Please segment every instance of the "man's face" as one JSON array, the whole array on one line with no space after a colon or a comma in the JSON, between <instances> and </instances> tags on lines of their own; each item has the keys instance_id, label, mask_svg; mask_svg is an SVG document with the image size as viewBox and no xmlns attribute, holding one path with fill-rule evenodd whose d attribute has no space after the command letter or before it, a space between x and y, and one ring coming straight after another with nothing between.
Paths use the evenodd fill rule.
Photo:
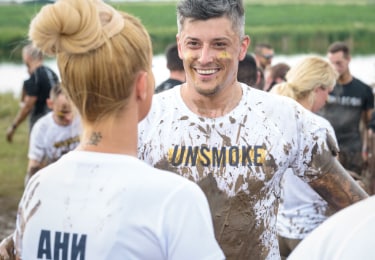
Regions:
<instances>
[{"instance_id":1,"label":"man's face","mask_svg":"<svg viewBox=\"0 0 375 260\"><path fill-rule=\"evenodd\" d=\"M73 119L73 112L72 107L70 103L64 94L60 94L53 102L52 107L54 119L55 121L58 125L67 126L71 124Z\"/></svg>"},{"instance_id":2,"label":"man's face","mask_svg":"<svg viewBox=\"0 0 375 260\"><path fill-rule=\"evenodd\" d=\"M274 56L274 50L272 49L267 48L263 48L261 52L261 56L260 54L259 59L260 66L264 69L270 65L271 65L272 61L272 59Z\"/></svg>"},{"instance_id":3,"label":"man's face","mask_svg":"<svg viewBox=\"0 0 375 260\"><path fill-rule=\"evenodd\" d=\"M23 63L26 65L28 73L30 74L28 75L31 75L33 71L31 69L33 68L31 68L32 66L31 65L32 61L29 55L28 55L24 52L22 53Z\"/></svg>"},{"instance_id":4,"label":"man's face","mask_svg":"<svg viewBox=\"0 0 375 260\"><path fill-rule=\"evenodd\" d=\"M238 33L234 31L230 20L224 17L203 20L198 20L186 19L180 33L177 37L180 58L183 60L186 74L186 81L189 86L194 87L195 91L202 95L209 96L215 94L224 88L231 86L237 82L238 63L246 54L247 48L250 42L248 36L240 40Z\"/></svg>"},{"instance_id":5,"label":"man's face","mask_svg":"<svg viewBox=\"0 0 375 260\"><path fill-rule=\"evenodd\" d=\"M337 51L339 52L332 53L328 53L327 56L330 62L332 63L339 75L340 76L341 76L349 70L350 57L345 57L343 52L341 51Z\"/></svg>"}]
</instances>

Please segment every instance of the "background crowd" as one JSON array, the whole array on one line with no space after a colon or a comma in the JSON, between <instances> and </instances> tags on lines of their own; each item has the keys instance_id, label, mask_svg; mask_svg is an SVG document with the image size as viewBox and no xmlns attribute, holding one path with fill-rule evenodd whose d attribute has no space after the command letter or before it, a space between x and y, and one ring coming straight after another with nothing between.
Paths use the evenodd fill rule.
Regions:
<instances>
[{"instance_id":1,"label":"background crowd","mask_svg":"<svg viewBox=\"0 0 375 260\"><path fill-rule=\"evenodd\" d=\"M22 107L7 130L6 137L10 143L17 128L29 115L30 121L29 163L25 179L25 192L20 203L15 233L4 239L0 247L0 255L35 256L36 251L43 256L50 255L42 240L54 230L63 230L69 234L79 234L81 246L75 253L106 258L123 254L144 258L151 257L185 259L191 258L234 259L251 256L260 259L295 258L308 256L314 243L314 232L322 232L318 237L334 236L331 226L337 224L330 218L339 218L344 214L353 214L352 207L367 209L368 196L375 193L375 171L373 162L375 121L373 89L350 73L351 48L346 42L335 42L327 47L327 59L311 55L291 67L284 63L272 64L275 51L269 43L256 44L250 52L250 39L243 31L244 10L241 1L214 6L203 1L181 0L177 7L178 30L177 42L166 47L167 68L171 76L155 88L151 67L151 39L139 20L128 14L119 12L103 2L61 0L41 10L32 23L29 35L33 44L24 47L24 62L30 74L23 87ZM48 17L63 17L70 9L84 16L76 19L88 22L78 33L63 39L44 32L50 30ZM61 76L61 83L52 70L43 65L42 52L56 54ZM69 225L61 224L59 217L69 211ZM141 244L124 240L129 231ZM86 237L94 238L103 250L92 244L86 244ZM215 159L215 154L226 149L228 156ZM107 171L111 171L109 185L103 185ZM94 236L98 225L104 230L103 236ZM76 35L93 33L92 37L84 40ZM103 217L92 218L98 210L105 213ZM56 194L50 200L48 190L52 188ZM102 199L95 198L96 193L102 190ZM80 10L92 10L93 14L83 14ZM126 168L139 174L133 177ZM328 250L336 252L334 243ZM103 219L109 216L116 216L109 221ZM125 247L110 247L111 243ZM145 225L150 235L144 234ZM168 170L184 177L174 176ZM153 180L143 184L142 179ZM51 209L57 210L52 218ZM66 34L60 26L59 33ZM216 167L222 162L226 167ZM114 239L106 242L109 235Z\"/></svg>"}]
</instances>

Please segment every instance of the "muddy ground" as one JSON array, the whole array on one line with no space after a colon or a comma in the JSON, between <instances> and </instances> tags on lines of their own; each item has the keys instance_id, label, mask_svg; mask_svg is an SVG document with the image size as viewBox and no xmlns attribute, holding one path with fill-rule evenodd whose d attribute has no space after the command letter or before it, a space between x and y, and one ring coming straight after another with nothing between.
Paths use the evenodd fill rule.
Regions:
<instances>
[{"instance_id":1,"label":"muddy ground","mask_svg":"<svg viewBox=\"0 0 375 260\"><path fill-rule=\"evenodd\" d=\"M13 232L15 227L15 223L17 210L17 206L19 201L19 198L0 197L0 238L1 240Z\"/></svg>"}]
</instances>

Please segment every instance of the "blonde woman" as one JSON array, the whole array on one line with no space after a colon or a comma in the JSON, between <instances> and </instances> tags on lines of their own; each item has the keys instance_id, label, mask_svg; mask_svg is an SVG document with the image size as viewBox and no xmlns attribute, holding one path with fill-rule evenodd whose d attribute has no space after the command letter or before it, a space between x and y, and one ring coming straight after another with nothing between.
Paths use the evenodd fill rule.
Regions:
<instances>
[{"instance_id":1,"label":"blonde woman","mask_svg":"<svg viewBox=\"0 0 375 260\"><path fill-rule=\"evenodd\" d=\"M14 237L17 257L24 259L195 259L224 259L223 255L215 239L207 200L197 185L175 174L155 169L137 159L137 124L149 111L154 90L154 79L151 68L152 52L150 37L139 20L128 14L119 12L100 1L86 0L60 0L55 3L44 6L31 23L29 35L34 44L48 54L56 54L63 87L78 110L83 124L83 133L79 147L37 173L30 179L19 206L16 232Z\"/></svg>"},{"instance_id":2,"label":"blonde woman","mask_svg":"<svg viewBox=\"0 0 375 260\"><path fill-rule=\"evenodd\" d=\"M320 197L312 188L293 173L292 169L288 169L285 173L281 182L282 187L281 196L277 220L277 228L278 232L280 253L282 258L286 258L302 239L326 219L330 214L327 202ZM302 60L288 71L286 75L286 82L280 83L274 86L271 92L290 97L298 102L308 110L315 112L325 105L329 92L331 92L336 82L337 74L332 65L322 58L315 56L308 56ZM320 122L321 126L327 128L331 137L337 142L333 128L327 120L315 114L317 122Z\"/></svg>"}]
</instances>

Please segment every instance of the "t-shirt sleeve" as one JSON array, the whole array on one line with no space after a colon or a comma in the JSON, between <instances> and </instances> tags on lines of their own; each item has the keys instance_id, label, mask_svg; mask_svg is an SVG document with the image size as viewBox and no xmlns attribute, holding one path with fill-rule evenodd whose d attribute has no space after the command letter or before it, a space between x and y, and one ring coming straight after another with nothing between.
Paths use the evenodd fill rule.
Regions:
<instances>
[{"instance_id":1,"label":"t-shirt sleeve","mask_svg":"<svg viewBox=\"0 0 375 260\"><path fill-rule=\"evenodd\" d=\"M374 107L374 96L371 88L370 87L366 87L366 98L365 100L363 109L366 110L373 109Z\"/></svg>"},{"instance_id":2,"label":"t-shirt sleeve","mask_svg":"<svg viewBox=\"0 0 375 260\"><path fill-rule=\"evenodd\" d=\"M225 259L224 255L217 242L214 235L212 219L207 200L203 192L195 183L190 182L184 185L171 196L166 211L164 220L164 231L166 235L165 246L168 245L167 254L167 259Z\"/></svg>"},{"instance_id":3,"label":"t-shirt sleeve","mask_svg":"<svg viewBox=\"0 0 375 260\"><path fill-rule=\"evenodd\" d=\"M41 162L43 159L46 153L44 143L44 138L46 130L45 125L44 126L42 119L44 118L41 118L41 119L37 121L31 131L30 136L29 146L28 155L28 159L33 160L35 160Z\"/></svg>"},{"instance_id":4,"label":"t-shirt sleeve","mask_svg":"<svg viewBox=\"0 0 375 260\"><path fill-rule=\"evenodd\" d=\"M319 160L319 158L329 160L329 157L332 157L332 150L338 151L337 143L335 141L335 137L330 136L329 131L326 126L319 121L313 113L304 109L297 108L299 116L298 115L297 132L297 154L292 164L295 174L301 177L304 181L308 182L325 173L322 171L324 160Z\"/></svg>"},{"instance_id":5,"label":"t-shirt sleeve","mask_svg":"<svg viewBox=\"0 0 375 260\"><path fill-rule=\"evenodd\" d=\"M30 77L30 78L24 81L24 89L27 95L30 96L37 96L39 91L38 86L36 83L36 73L33 73Z\"/></svg>"},{"instance_id":6,"label":"t-shirt sleeve","mask_svg":"<svg viewBox=\"0 0 375 260\"><path fill-rule=\"evenodd\" d=\"M13 237L14 245L17 256L21 258L23 249L22 239L23 239L25 227L27 223L33 215L40 205L40 201L39 201L37 193L38 181L36 181L40 176L37 174L33 176L33 181L30 180L25 188L24 192L18 206L18 209L16 221L16 228Z\"/></svg>"}]
</instances>

